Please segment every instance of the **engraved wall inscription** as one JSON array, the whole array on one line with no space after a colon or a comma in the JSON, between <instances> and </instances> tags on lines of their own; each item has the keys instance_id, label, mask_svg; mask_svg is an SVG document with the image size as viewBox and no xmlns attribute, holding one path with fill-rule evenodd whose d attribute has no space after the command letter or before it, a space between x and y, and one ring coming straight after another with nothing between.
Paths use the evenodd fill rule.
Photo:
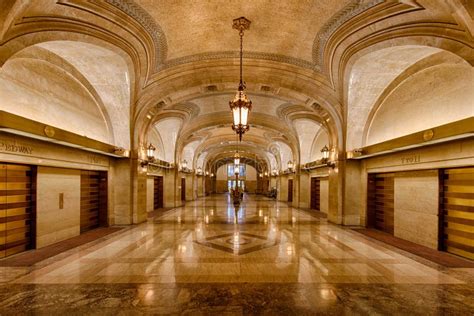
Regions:
<instances>
[{"instance_id":1,"label":"engraved wall inscription","mask_svg":"<svg viewBox=\"0 0 474 316\"><path fill-rule=\"evenodd\" d=\"M401 163L404 164L408 164L419 163L420 161L420 155L411 155L413 156L402 157L401 159Z\"/></svg>"},{"instance_id":2,"label":"engraved wall inscription","mask_svg":"<svg viewBox=\"0 0 474 316\"><path fill-rule=\"evenodd\" d=\"M34 149L30 146L25 145L16 141L11 141L0 139L0 151L18 153L30 155L32 155Z\"/></svg>"}]
</instances>

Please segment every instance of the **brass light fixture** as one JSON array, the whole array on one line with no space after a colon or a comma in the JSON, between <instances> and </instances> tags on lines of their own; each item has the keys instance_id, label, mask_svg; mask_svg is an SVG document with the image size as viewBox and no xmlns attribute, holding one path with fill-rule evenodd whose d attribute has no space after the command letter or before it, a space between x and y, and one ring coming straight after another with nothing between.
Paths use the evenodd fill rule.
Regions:
<instances>
[{"instance_id":1,"label":"brass light fixture","mask_svg":"<svg viewBox=\"0 0 474 316\"><path fill-rule=\"evenodd\" d=\"M249 130L248 117L250 111L252 107L252 103L245 93L245 84L243 80L243 40L244 30L248 30L251 22L244 17L241 17L233 20L233 28L239 31L240 41L240 80L237 93L232 101L229 101L229 105L233 116L233 121L232 128L236 133L239 137L239 141L242 141L242 136L245 132Z\"/></svg>"},{"instance_id":2,"label":"brass light fixture","mask_svg":"<svg viewBox=\"0 0 474 316\"><path fill-rule=\"evenodd\" d=\"M323 160L324 159L325 160L329 159L329 149L326 144L321 150Z\"/></svg>"},{"instance_id":3,"label":"brass light fixture","mask_svg":"<svg viewBox=\"0 0 474 316\"><path fill-rule=\"evenodd\" d=\"M293 171L293 169L294 165L292 161L290 161L292 160L288 161L287 166L289 171Z\"/></svg>"},{"instance_id":4,"label":"brass light fixture","mask_svg":"<svg viewBox=\"0 0 474 316\"><path fill-rule=\"evenodd\" d=\"M234 156L234 165L238 166L240 163L240 156L238 152L236 152Z\"/></svg>"},{"instance_id":5,"label":"brass light fixture","mask_svg":"<svg viewBox=\"0 0 474 316\"><path fill-rule=\"evenodd\" d=\"M150 143L146 150L147 154L147 158L149 161L153 161L154 159L154 153L156 149L151 143Z\"/></svg>"},{"instance_id":6,"label":"brass light fixture","mask_svg":"<svg viewBox=\"0 0 474 316\"><path fill-rule=\"evenodd\" d=\"M333 160L332 162L329 158L330 156L330 150L326 144L321 150L322 156L322 162L326 164L328 167L335 168L336 164Z\"/></svg>"},{"instance_id":7,"label":"brass light fixture","mask_svg":"<svg viewBox=\"0 0 474 316\"><path fill-rule=\"evenodd\" d=\"M146 149L146 154L147 160L142 161L141 164L142 168L145 168L149 163L154 161L155 160L154 155L154 151L155 153L156 148L150 143L148 147L144 148Z\"/></svg>"}]
</instances>

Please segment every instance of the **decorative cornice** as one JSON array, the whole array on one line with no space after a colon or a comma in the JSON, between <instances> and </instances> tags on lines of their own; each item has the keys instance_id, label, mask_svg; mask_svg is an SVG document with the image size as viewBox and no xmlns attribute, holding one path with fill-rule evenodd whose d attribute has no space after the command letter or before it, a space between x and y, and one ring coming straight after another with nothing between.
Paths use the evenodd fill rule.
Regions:
<instances>
[{"instance_id":1,"label":"decorative cornice","mask_svg":"<svg viewBox=\"0 0 474 316\"><path fill-rule=\"evenodd\" d=\"M324 48L328 40L333 33L343 24L354 17L363 12L379 4L384 2L384 0L354 0L331 17L320 30L317 35L314 41L313 46L313 62L317 65L321 66L322 60L323 60Z\"/></svg>"},{"instance_id":2,"label":"decorative cornice","mask_svg":"<svg viewBox=\"0 0 474 316\"><path fill-rule=\"evenodd\" d=\"M155 46L155 68L159 68L161 64L163 64L166 59L167 53L167 42L166 37L163 31L160 26L156 23L153 17L146 11L132 0L104 0L108 3L114 6L133 18L147 31L152 38Z\"/></svg>"},{"instance_id":3,"label":"decorative cornice","mask_svg":"<svg viewBox=\"0 0 474 316\"><path fill-rule=\"evenodd\" d=\"M200 61L218 59L239 58L239 51L225 51L221 52L211 52L192 55L182 57L173 59L167 61L162 65L159 70L169 68L188 63ZM316 65L311 62L301 59L288 56L275 54L271 53L255 52L251 51L244 51L244 58L255 59L260 59L295 65L304 68L316 71L320 70L318 65Z\"/></svg>"}]
</instances>

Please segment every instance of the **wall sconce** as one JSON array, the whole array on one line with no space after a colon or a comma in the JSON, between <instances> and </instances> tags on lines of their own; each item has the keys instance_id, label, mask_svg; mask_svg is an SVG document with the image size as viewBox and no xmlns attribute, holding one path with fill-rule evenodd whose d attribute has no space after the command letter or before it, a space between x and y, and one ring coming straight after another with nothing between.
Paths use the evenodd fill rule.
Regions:
<instances>
[{"instance_id":1,"label":"wall sconce","mask_svg":"<svg viewBox=\"0 0 474 316\"><path fill-rule=\"evenodd\" d=\"M266 172L263 174L267 177L268 176L268 172Z\"/></svg>"},{"instance_id":2,"label":"wall sconce","mask_svg":"<svg viewBox=\"0 0 474 316\"><path fill-rule=\"evenodd\" d=\"M272 176L278 176L278 171L276 168L272 170Z\"/></svg>"},{"instance_id":3,"label":"wall sconce","mask_svg":"<svg viewBox=\"0 0 474 316\"><path fill-rule=\"evenodd\" d=\"M234 173L237 177L239 175L240 171L239 165L235 165L234 168Z\"/></svg>"},{"instance_id":4,"label":"wall sconce","mask_svg":"<svg viewBox=\"0 0 474 316\"><path fill-rule=\"evenodd\" d=\"M291 160L287 162L288 171L289 173L293 173L294 171L294 164Z\"/></svg>"},{"instance_id":5,"label":"wall sconce","mask_svg":"<svg viewBox=\"0 0 474 316\"><path fill-rule=\"evenodd\" d=\"M203 172L202 167L197 167L196 171L196 175L203 175Z\"/></svg>"},{"instance_id":6,"label":"wall sconce","mask_svg":"<svg viewBox=\"0 0 474 316\"><path fill-rule=\"evenodd\" d=\"M209 171L206 171L205 174L207 176L209 176Z\"/></svg>"},{"instance_id":7,"label":"wall sconce","mask_svg":"<svg viewBox=\"0 0 474 316\"><path fill-rule=\"evenodd\" d=\"M154 155L154 153L156 149L151 143L146 148L146 154L147 160L141 161L141 167L144 169L149 163L154 161L155 160Z\"/></svg>"},{"instance_id":8,"label":"wall sconce","mask_svg":"<svg viewBox=\"0 0 474 316\"><path fill-rule=\"evenodd\" d=\"M263 174L261 173L259 173L259 177L262 178L263 176Z\"/></svg>"},{"instance_id":9,"label":"wall sconce","mask_svg":"<svg viewBox=\"0 0 474 316\"><path fill-rule=\"evenodd\" d=\"M214 177L214 173L211 173L210 176L213 177Z\"/></svg>"},{"instance_id":10,"label":"wall sconce","mask_svg":"<svg viewBox=\"0 0 474 316\"><path fill-rule=\"evenodd\" d=\"M330 151L326 144L321 150L322 156L322 162L326 164L328 167L335 168L336 164L334 161L329 161Z\"/></svg>"},{"instance_id":11,"label":"wall sconce","mask_svg":"<svg viewBox=\"0 0 474 316\"><path fill-rule=\"evenodd\" d=\"M151 143L150 143L146 150L147 156L148 161L154 161L155 157L154 159L154 153L156 149Z\"/></svg>"},{"instance_id":12,"label":"wall sconce","mask_svg":"<svg viewBox=\"0 0 474 316\"><path fill-rule=\"evenodd\" d=\"M237 152L234 156L234 163L235 165L239 165L240 163L240 156Z\"/></svg>"},{"instance_id":13,"label":"wall sconce","mask_svg":"<svg viewBox=\"0 0 474 316\"><path fill-rule=\"evenodd\" d=\"M181 166L182 170L186 170L187 168L187 160L183 160L181 164Z\"/></svg>"}]
</instances>

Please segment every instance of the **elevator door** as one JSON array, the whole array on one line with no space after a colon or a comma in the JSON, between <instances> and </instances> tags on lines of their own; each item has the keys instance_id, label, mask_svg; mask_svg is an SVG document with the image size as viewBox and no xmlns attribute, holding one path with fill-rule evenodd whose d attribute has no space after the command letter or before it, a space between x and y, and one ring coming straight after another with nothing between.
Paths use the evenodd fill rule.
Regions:
<instances>
[{"instance_id":1,"label":"elevator door","mask_svg":"<svg viewBox=\"0 0 474 316\"><path fill-rule=\"evenodd\" d=\"M181 200L184 201L186 200L186 180L185 178L181 178Z\"/></svg>"},{"instance_id":2,"label":"elevator door","mask_svg":"<svg viewBox=\"0 0 474 316\"><path fill-rule=\"evenodd\" d=\"M441 212L440 231L440 248L451 253L459 255L474 260L474 167L464 168L448 169L441 171L440 200L440 214Z\"/></svg>"},{"instance_id":3,"label":"elevator door","mask_svg":"<svg viewBox=\"0 0 474 316\"><path fill-rule=\"evenodd\" d=\"M103 226L107 226L107 173L98 171L89 171L81 170L81 191L80 214L80 231L81 233Z\"/></svg>"},{"instance_id":4,"label":"elevator door","mask_svg":"<svg viewBox=\"0 0 474 316\"><path fill-rule=\"evenodd\" d=\"M154 177L154 207L155 211L157 209L163 208L163 177L161 176L158 176Z\"/></svg>"},{"instance_id":5,"label":"elevator door","mask_svg":"<svg viewBox=\"0 0 474 316\"><path fill-rule=\"evenodd\" d=\"M394 235L394 173L383 173L379 174L368 174L368 194L367 198L368 226L385 232Z\"/></svg>"},{"instance_id":6,"label":"elevator door","mask_svg":"<svg viewBox=\"0 0 474 316\"><path fill-rule=\"evenodd\" d=\"M290 179L288 181L288 202L292 202L293 200L293 181L294 180Z\"/></svg>"},{"instance_id":7,"label":"elevator door","mask_svg":"<svg viewBox=\"0 0 474 316\"><path fill-rule=\"evenodd\" d=\"M320 179L315 177L311 178L311 209L320 210Z\"/></svg>"},{"instance_id":8,"label":"elevator door","mask_svg":"<svg viewBox=\"0 0 474 316\"><path fill-rule=\"evenodd\" d=\"M35 198L36 190L36 172L35 167L21 165L7 164L0 164L0 258L12 255L35 247L35 208L36 202Z\"/></svg>"}]
</instances>

